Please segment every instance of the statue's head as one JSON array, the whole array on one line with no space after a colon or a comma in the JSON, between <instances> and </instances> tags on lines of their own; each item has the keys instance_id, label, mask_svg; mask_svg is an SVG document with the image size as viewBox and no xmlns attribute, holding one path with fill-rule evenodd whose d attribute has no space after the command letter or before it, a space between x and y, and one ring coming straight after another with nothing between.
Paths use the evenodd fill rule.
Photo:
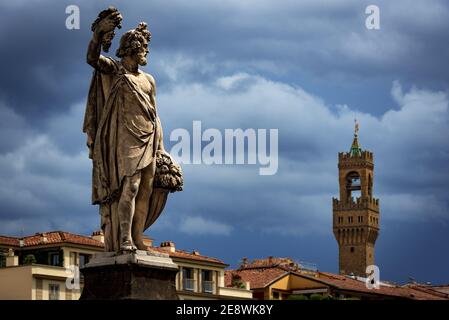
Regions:
<instances>
[{"instance_id":1,"label":"statue's head","mask_svg":"<svg viewBox=\"0 0 449 320\"><path fill-rule=\"evenodd\" d=\"M148 44L151 39L151 32L147 29L147 25L145 22L141 22L136 29L130 30L123 34L120 41L120 45L116 52L117 57L121 58L129 56L135 59L139 65L146 65L147 61L146 56L149 52L148 48Z\"/></svg>"}]
</instances>

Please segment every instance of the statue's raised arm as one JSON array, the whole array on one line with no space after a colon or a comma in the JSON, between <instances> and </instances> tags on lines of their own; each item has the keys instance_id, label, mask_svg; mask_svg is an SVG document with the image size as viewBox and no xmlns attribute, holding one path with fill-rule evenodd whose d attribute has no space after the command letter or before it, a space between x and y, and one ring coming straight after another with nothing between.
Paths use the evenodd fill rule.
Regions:
<instances>
[{"instance_id":1,"label":"statue's raised arm","mask_svg":"<svg viewBox=\"0 0 449 320\"><path fill-rule=\"evenodd\" d=\"M97 70L104 73L112 72L113 68L108 59L101 55L102 46L105 52L107 52L115 35L114 30L117 26L120 30L121 26L122 16L118 10L114 7L110 7L107 9L102 11L92 25L93 35L88 47L87 56L87 63Z\"/></svg>"}]
</instances>

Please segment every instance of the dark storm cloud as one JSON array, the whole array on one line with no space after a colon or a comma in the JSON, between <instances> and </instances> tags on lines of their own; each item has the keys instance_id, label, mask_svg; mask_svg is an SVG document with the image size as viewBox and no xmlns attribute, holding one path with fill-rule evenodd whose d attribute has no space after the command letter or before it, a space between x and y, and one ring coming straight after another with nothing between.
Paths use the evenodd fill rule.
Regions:
<instances>
[{"instance_id":1,"label":"dark storm cloud","mask_svg":"<svg viewBox=\"0 0 449 320\"><path fill-rule=\"evenodd\" d=\"M449 28L448 5L443 1L434 0L431 4L418 2L412 6L406 1L375 1L381 10L381 30L371 32L365 28L365 8L371 1L284 1L281 5L273 1L250 1L243 4L237 1L151 2L138 1L133 3L119 1L114 3L124 14L124 27L119 34L135 25L136 21L145 20L149 22L153 35L149 69L154 72L160 84L164 85L170 79L160 62L174 63L177 59L202 62L210 67L201 68L196 62L186 66L187 70L177 81L208 81L215 76L233 74L236 70L264 75L289 83L297 84L329 100L357 104L359 109L379 115L388 109L389 96L384 92L387 87L379 85L380 80L390 82L398 79L407 86L414 84L440 89L447 86L449 79L443 67L449 60L449 46L446 40ZM105 2L92 4L86 1L41 1L31 3L3 4L0 37L2 45L2 76L0 80L0 97L9 104L13 104L20 114L35 122L53 112L61 112L74 103L85 99L90 69L84 62L85 52L90 33L90 24L99 10L110 4ZM73 31L65 29L65 7L70 4L78 4L81 11L81 29ZM369 98L372 94L378 97L376 104Z\"/></svg>"},{"instance_id":2,"label":"dark storm cloud","mask_svg":"<svg viewBox=\"0 0 449 320\"><path fill-rule=\"evenodd\" d=\"M417 3L412 6L406 1L376 1L381 11L381 31L370 31L365 28L365 6L373 3L366 1L339 1L322 3L318 1L288 1L278 5L273 2L250 2L244 5L233 2L200 2L184 5L179 2L161 12L156 4L149 12L154 16L155 34L161 37L153 44L160 50L184 53L186 59L204 58L208 63L218 65L213 74L228 75L236 70L270 76L288 83L296 83L329 100L340 101L343 95L346 103L357 104L360 109L378 115L387 110L387 103L391 103L384 86L380 86L380 82L399 80L407 86L414 84L434 87L438 89L447 87L449 79L441 66L449 62L449 47L446 40L449 28L448 6L442 1L433 1L432 5ZM198 74L198 66L193 64L190 72L185 72L188 81L193 74L206 81L208 75ZM183 14L177 14L177 8L182 8ZM372 102L371 96L376 96L376 103ZM168 27L163 21L170 21Z\"/></svg>"},{"instance_id":3,"label":"dark storm cloud","mask_svg":"<svg viewBox=\"0 0 449 320\"><path fill-rule=\"evenodd\" d=\"M0 22L0 37L2 52L0 87L0 97L6 104L14 106L14 110L36 125L40 123L53 112L65 112L71 104L80 100L87 90L88 82L80 80L88 78L89 70L85 65L80 63L85 57L85 39L88 31L71 32L65 28L65 2L48 2L23 3L23 5L2 3L0 8L2 15Z\"/></svg>"},{"instance_id":4,"label":"dark storm cloud","mask_svg":"<svg viewBox=\"0 0 449 320\"><path fill-rule=\"evenodd\" d=\"M153 34L148 66L143 69L154 74L158 84L158 107L164 126L166 144L170 147L169 134L175 128L191 129L193 120L201 120L204 128L279 128L279 170L275 176L258 176L258 166L185 166L185 192L171 196L164 214L151 231L158 239L182 241L180 247L193 247L212 256L220 256L233 263L244 255L296 255L322 264L322 270L335 270L336 244L331 234L331 197L337 194L337 152L348 150L352 139L353 118L356 113L361 125L360 141L363 147L375 152L376 162L375 194L381 198L383 233L389 241L403 232L406 237L435 223L447 223L449 208L447 200L449 170L447 73L443 67L449 55L446 38L448 27L448 6L442 1L409 4L405 1L378 1L381 8L381 31L367 31L364 26L366 1L313 1L297 2L186 1L115 2L124 15L123 27L110 51L113 56L119 36L142 20L147 21ZM24 227L26 233L56 229L89 233L98 226L97 208L90 205L91 162L87 159L84 135L80 132L91 70L84 61L91 20L110 3L85 1L1 3L0 38L2 51L0 89L0 177L0 234L19 234ZM65 6L78 3L81 11L81 30L68 31L65 27ZM393 254L411 261L414 251L388 250L388 242L379 242L380 260L385 263ZM387 226L409 220L405 230L397 229L393 235ZM427 250L416 241L414 246L417 256ZM387 265L387 275L399 276L392 271L397 262ZM436 257L441 265L447 265L447 259ZM429 231L427 245L435 243ZM216 252L218 243L225 253Z\"/></svg>"}]
</instances>

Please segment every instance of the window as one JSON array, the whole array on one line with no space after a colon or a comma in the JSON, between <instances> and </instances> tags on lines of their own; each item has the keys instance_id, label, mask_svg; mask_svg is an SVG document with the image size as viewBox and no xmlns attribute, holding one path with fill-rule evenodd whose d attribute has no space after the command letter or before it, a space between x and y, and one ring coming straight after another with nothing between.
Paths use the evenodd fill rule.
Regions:
<instances>
[{"instance_id":1,"label":"window","mask_svg":"<svg viewBox=\"0 0 449 320\"><path fill-rule=\"evenodd\" d=\"M59 284L49 284L49 300L59 300L60 298L60 288Z\"/></svg>"},{"instance_id":2,"label":"window","mask_svg":"<svg viewBox=\"0 0 449 320\"><path fill-rule=\"evenodd\" d=\"M0 253L0 268L2 268L6 267L6 254L1 252Z\"/></svg>"},{"instance_id":3,"label":"window","mask_svg":"<svg viewBox=\"0 0 449 320\"><path fill-rule=\"evenodd\" d=\"M59 266L60 264L59 253L50 253L49 255L50 261L50 265L55 266Z\"/></svg>"},{"instance_id":4,"label":"window","mask_svg":"<svg viewBox=\"0 0 449 320\"><path fill-rule=\"evenodd\" d=\"M214 284L213 279L213 272L209 270L203 270L201 271L202 279L202 291L205 293L213 293Z\"/></svg>"},{"instance_id":5,"label":"window","mask_svg":"<svg viewBox=\"0 0 449 320\"><path fill-rule=\"evenodd\" d=\"M373 183L371 175L369 175L368 178L368 196L371 197L372 197Z\"/></svg>"},{"instance_id":6,"label":"window","mask_svg":"<svg viewBox=\"0 0 449 320\"><path fill-rule=\"evenodd\" d=\"M90 255L86 254L79 254L79 267L81 268L85 266L85 264L87 264L88 263L90 259Z\"/></svg>"},{"instance_id":7,"label":"window","mask_svg":"<svg viewBox=\"0 0 449 320\"><path fill-rule=\"evenodd\" d=\"M350 250L351 253L354 253L354 249L355 251L354 247L351 247Z\"/></svg>"},{"instance_id":8,"label":"window","mask_svg":"<svg viewBox=\"0 0 449 320\"><path fill-rule=\"evenodd\" d=\"M191 268L184 268L182 269L183 281L183 290L192 291L196 290L195 289L194 270Z\"/></svg>"},{"instance_id":9,"label":"window","mask_svg":"<svg viewBox=\"0 0 449 320\"><path fill-rule=\"evenodd\" d=\"M273 299L279 299L279 292L275 291L273 291Z\"/></svg>"},{"instance_id":10,"label":"window","mask_svg":"<svg viewBox=\"0 0 449 320\"><path fill-rule=\"evenodd\" d=\"M360 176L358 172L352 171L346 176L346 184L347 200L352 203L352 198L355 197L355 198L360 197L361 193L361 185Z\"/></svg>"}]
</instances>

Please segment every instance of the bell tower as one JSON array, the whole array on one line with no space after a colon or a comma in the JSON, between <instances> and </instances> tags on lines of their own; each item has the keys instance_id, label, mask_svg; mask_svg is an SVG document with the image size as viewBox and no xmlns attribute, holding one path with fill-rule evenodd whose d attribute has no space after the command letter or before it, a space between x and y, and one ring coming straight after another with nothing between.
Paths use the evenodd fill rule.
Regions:
<instances>
[{"instance_id":1,"label":"bell tower","mask_svg":"<svg viewBox=\"0 0 449 320\"><path fill-rule=\"evenodd\" d=\"M366 267L369 265L374 265L374 247L379 231L379 199L373 198L374 160L372 152L361 149L358 139L359 126L356 120L355 125L354 138L349 152L339 152L338 157L339 183L340 199L333 197L333 232L339 246L339 272L346 275L353 274L359 276L366 277Z\"/></svg>"}]
</instances>

